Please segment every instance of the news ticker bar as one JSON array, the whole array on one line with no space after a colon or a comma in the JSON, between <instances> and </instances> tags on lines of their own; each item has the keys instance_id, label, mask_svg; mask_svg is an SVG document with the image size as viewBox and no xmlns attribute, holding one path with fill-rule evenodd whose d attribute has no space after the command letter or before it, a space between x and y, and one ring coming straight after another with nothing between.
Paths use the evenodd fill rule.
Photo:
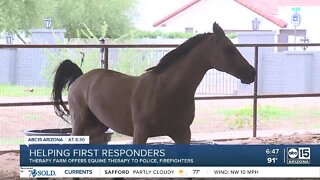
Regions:
<instances>
[{"instance_id":1,"label":"news ticker bar","mask_svg":"<svg viewBox=\"0 0 320 180\"><path fill-rule=\"evenodd\" d=\"M279 178L320 178L320 167L20 167L20 178L34 178L38 177L40 178L44 177L49 178L67 178L71 177L88 178L115 178L120 177L127 178L125 177L136 178L185 178L183 177L203 178L207 177L212 178L230 178L234 177L241 178Z\"/></svg>"},{"instance_id":2,"label":"news ticker bar","mask_svg":"<svg viewBox=\"0 0 320 180\"><path fill-rule=\"evenodd\" d=\"M43 166L44 167L53 166L80 167L99 167L119 166L123 167L138 166L173 166L177 167L216 166L216 167L223 166L249 166L253 167L264 166L289 166L320 167L320 145L102 145L80 144L63 144L59 145L55 144L42 145L20 145L20 166L29 167Z\"/></svg>"},{"instance_id":3,"label":"news ticker bar","mask_svg":"<svg viewBox=\"0 0 320 180\"><path fill-rule=\"evenodd\" d=\"M89 136L25 136L24 139L24 141L26 145L41 144L89 144Z\"/></svg>"}]
</instances>

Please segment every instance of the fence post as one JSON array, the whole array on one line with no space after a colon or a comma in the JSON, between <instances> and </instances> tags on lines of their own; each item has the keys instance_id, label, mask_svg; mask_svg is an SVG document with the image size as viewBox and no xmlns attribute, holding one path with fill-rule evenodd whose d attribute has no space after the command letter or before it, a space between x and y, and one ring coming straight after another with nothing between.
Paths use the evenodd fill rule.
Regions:
<instances>
[{"instance_id":1,"label":"fence post","mask_svg":"<svg viewBox=\"0 0 320 180\"><path fill-rule=\"evenodd\" d=\"M105 47L104 50L104 69L108 69L108 47Z\"/></svg>"},{"instance_id":2,"label":"fence post","mask_svg":"<svg viewBox=\"0 0 320 180\"><path fill-rule=\"evenodd\" d=\"M258 45L254 46L254 65L256 72L256 76L254 84L254 88L253 101L253 137L256 137L257 135L257 105L258 93L257 95L258 87L258 59L259 51L258 53L259 47L260 46L256 46Z\"/></svg>"},{"instance_id":3,"label":"fence post","mask_svg":"<svg viewBox=\"0 0 320 180\"><path fill-rule=\"evenodd\" d=\"M100 48L100 58L101 68L103 68L105 63L104 58L104 54L105 48L103 47L104 48ZM103 38L102 37L99 41L100 44L105 44L105 39Z\"/></svg>"}]
</instances>

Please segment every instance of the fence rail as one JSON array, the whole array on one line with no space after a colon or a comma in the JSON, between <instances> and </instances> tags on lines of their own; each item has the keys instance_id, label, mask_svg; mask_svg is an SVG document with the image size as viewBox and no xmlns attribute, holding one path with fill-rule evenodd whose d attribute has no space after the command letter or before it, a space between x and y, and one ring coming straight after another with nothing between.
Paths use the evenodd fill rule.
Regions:
<instances>
[{"instance_id":1,"label":"fence rail","mask_svg":"<svg viewBox=\"0 0 320 180\"><path fill-rule=\"evenodd\" d=\"M258 95L258 88L259 56L259 48L266 47L289 47L306 46L311 47L320 46L320 43L311 43L307 44L303 43L298 43L294 44L236 44L236 47L249 47L254 48L254 66L257 72L257 76L254 85L253 93L250 95L223 95L215 96L195 97L195 100L204 100L227 99L253 99L253 137L257 137L257 109L258 99L263 98L279 98L302 97L320 97L320 92L314 93L309 93L287 94L272 94ZM77 45L73 45L59 44L51 45L47 44L17 45L13 44L9 45L0 44L0 49L3 48L101 48L101 51L103 54L101 62L104 66L105 69L108 69L108 62L109 48L173 48L178 46L178 44L97 44ZM21 106L32 106L51 105L54 103L46 101L48 102L26 102L0 103L0 107Z\"/></svg>"}]
</instances>

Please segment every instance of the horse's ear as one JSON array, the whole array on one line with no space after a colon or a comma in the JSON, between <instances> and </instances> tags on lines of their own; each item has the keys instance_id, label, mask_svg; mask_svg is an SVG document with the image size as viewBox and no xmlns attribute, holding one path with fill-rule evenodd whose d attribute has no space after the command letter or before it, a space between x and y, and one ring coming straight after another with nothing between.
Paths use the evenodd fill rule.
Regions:
<instances>
[{"instance_id":1,"label":"horse's ear","mask_svg":"<svg viewBox=\"0 0 320 180\"><path fill-rule=\"evenodd\" d=\"M214 21L213 28L213 33L218 37L224 37L225 35L225 34L222 28L215 22Z\"/></svg>"}]
</instances>

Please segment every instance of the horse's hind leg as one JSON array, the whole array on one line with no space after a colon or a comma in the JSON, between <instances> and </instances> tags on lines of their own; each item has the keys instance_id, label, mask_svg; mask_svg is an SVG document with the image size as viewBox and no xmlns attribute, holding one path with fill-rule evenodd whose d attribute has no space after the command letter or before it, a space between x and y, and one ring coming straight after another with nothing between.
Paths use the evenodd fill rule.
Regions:
<instances>
[{"instance_id":1,"label":"horse's hind leg","mask_svg":"<svg viewBox=\"0 0 320 180\"><path fill-rule=\"evenodd\" d=\"M72 117L72 135L76 136L79 135L83 135L90 136L90 144L99 144L103 143L98 137L104 134L109 128L100 122L94 115L90 110L88 107L83 107L81 108L76 108L76 110L70 108L70 112Z\"/></svg>"}]
</instances>

